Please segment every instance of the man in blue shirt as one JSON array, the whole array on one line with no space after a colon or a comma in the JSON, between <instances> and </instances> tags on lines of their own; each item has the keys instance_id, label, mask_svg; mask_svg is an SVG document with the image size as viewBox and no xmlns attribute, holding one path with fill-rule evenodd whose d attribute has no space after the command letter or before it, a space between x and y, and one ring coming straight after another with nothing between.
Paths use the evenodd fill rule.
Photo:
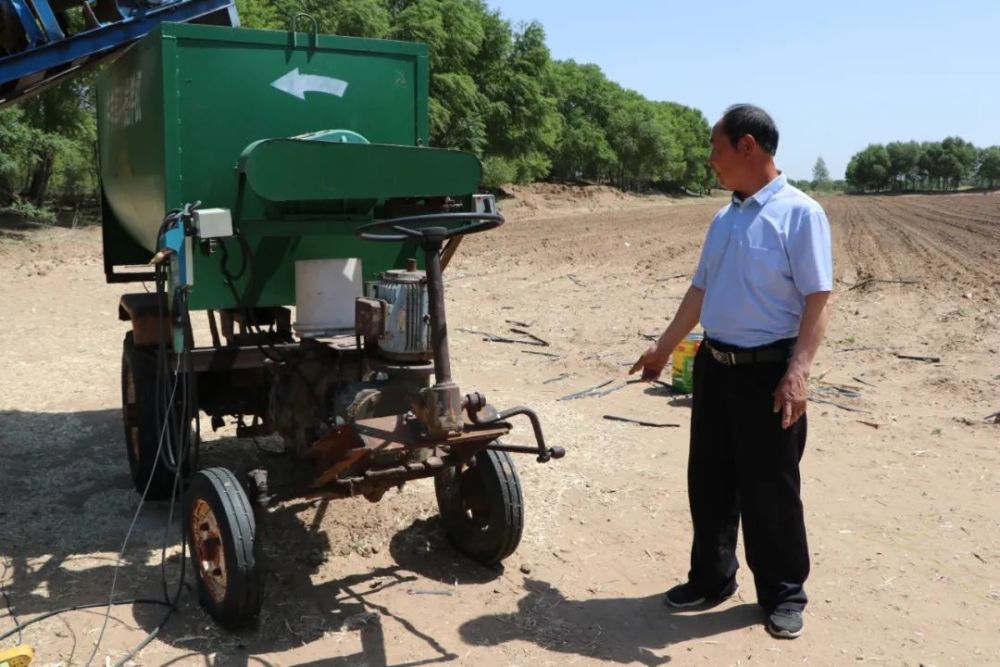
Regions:
<instances>
[{"instance_id":1,"label":"man in blue shirt","mask_svg":"<svg viewBox=\"0 0 1000 667\"><path fill-rule=\"evenodd\" d=\"M832 280L830 226L820 205L790 184L773 163L779 134L771 117L761 108L744 104L730 107L712 130L710 163L722 186L733 191L732 201L713 218L691 286L664 334L643 353L630 372L642 370L644 380L658 377L674 348L701 321L706 337L695 358L691 438L688 468L688 489L694 536L688 581L667 591L666 604L678 608L699 606L723 600L735 593L737 527L742 519L747 564L753 572L758 602L767 611L767 630L776 637L794 638L802 632L809 561L800 489L799 463L806 442L806 406L810 369L825 331Z\"/></svg>"}]
</instances>

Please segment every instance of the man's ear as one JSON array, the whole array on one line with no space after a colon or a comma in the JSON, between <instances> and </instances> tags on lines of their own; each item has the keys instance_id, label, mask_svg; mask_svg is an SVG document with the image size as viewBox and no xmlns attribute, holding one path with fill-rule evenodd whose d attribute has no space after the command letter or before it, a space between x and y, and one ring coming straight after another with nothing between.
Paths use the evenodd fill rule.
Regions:
<instances>
[{"instance_id":1,"label":"man's ear","mask_svg":"<svg viewBox=\"0 0 1000 667\"><path fill-rule=\"evenodd\" d=\"M747 134L739 139L739 145L741 153L746 157L751 156L758 145L753 135Z\"/></svg>"}]
</instances>

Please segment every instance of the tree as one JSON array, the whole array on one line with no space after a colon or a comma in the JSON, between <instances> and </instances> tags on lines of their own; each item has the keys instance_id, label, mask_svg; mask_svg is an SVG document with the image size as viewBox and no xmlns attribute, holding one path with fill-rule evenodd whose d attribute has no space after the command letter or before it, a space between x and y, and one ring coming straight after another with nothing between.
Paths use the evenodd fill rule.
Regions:
<instances>
[{"instance_id":1,"label":"tree","mask_svg":"<svg viewBox=\"0 0 1000 667\"><path fill-rule=\"evenodd\" d=\"M23 109L14 106L0 110L0 206L7 206L16 200L24 186L31 159L32 147L37 144L39 132L24 121Z\"/></svg>"},{"instance_id":2,"label":"tree","mask_svg":"<svg viewBox=\"0 0 1000 667\"><path fill-rule=\"evenodd\" d=\"M905 189L908 183L913 189L920 178L919 164L922 151L920 144L914 141L909 142L890 142L886 147L889 158L891 175L894 189Z\"/></svg>"},{"instance_id":3,"label":"tree","mask_svg":"<svg viewBox=\"0 0 1000 667\"><path fill-rule=\"evenodd\" d=\"M553 79L557 110L564 119L563 127L552 153L553 175L560 178L583 178L598 182L608 179L615 171L618 158L608 139L607 129L615 95L621 89L608 80L598 66L590 64L579 64L571 60L554 62L551 69Z\"/></svg>"},{"instance_id":4,"label":"tree","mask_svg":"<svg viewBox=\"0 0 1000 667\"><path fill-rule=\"evenodd\" d=\"M547 177L553 164L550 156L562 132L563 118L558 112L550 53L545 43L545 33L540 23L532 22L523 26L514 33L505 71L506 82L492 101L494 114L488 127L489 151L515 164L519 182L532 181Z\"/></svg>"},{"instance_id":5,"label":"tree","mask_svg":"<svg viewBox=\"0 0 1000 667\"><path fill-rule=\"evenodd\" d=\"M823 158L819 156L813 168L813 188L819 188L830 181L829 171Z\"/></svg>"},{"instance_id":6,"label":"tree","mask_svg":"<svg viewBox=\"0 0 1000 667\"><path fill-rule=\"evenodd\" d=\"M973 168L978 157L978 152L974 145L958 136L945 138L941 143L945 159L943 166L943 174L949 183L952 189L957 189L972 173Z\"/></svg>"},{"instance_id":7,"label":"tree","mask_svg":"<svg viewBox=\"0 0 1000 667\"><path fill-rule=\"evenodd\" d=\"M981 150L979 158L978 166L976 175L982 185L986 187L993 188L1000 184L1000 146L992 146Z\"/></svg>"},{"instance_id":8,"label":"tree","mask_svg":"<svg viewBox=\"0 0 1000 667\"><path fill-rule=\"evenodd\" d=\"M886 189L892 181L891 167L888 152L882 144L873 144L851 158L847 168L846 179L848 184L853 188L863 191L873 190L877 191Z\"/></svg>"}]
</instances>

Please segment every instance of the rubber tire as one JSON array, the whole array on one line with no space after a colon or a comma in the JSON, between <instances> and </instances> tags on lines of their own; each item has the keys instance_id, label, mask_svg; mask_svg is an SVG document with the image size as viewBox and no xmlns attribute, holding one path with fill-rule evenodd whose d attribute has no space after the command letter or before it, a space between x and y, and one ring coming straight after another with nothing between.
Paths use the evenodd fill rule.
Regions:
<instances>
[{"instance_id":1,"label":"rubber tire","mask_svg":"<svg viewBox=\"0 0 1000 667\"><path fill-rule=\"evenodd\" d=\"M521 540L524 523L524 506L521 484L510 455L506 452L485 449L475 455L475 466L451 467L435 476L435 490L439 509L448 539L459 550L480 563L493 564L501 562L516 550ZM473 478L482 488L489 513L489 519L485 531L467 515L462 501L461 475L477 474L478 479Z\"/></svg>"},{"instance_id":2,"label":"rubber tire","mask_svg":"<svg viewBox=\"0 0 1000 667\"><path fill-rule=\"evenodd\" d=\"M218 624L228 629L238 629L253 623L259 614L263 599L263 585L261 551L253 509L245 491L236 476L226 468L214 467L201 470L194 474L185 495L185 514L191 558L195 573L200 603ZM223 545L227 579L226 594L221 602L215 601L205 588L191 533L192 507L198 498L208 503L219 525Z\"/></svg>"},{"instance_id":3,"label":"rubber tire","mask_svg":"<svg viewBox=\"0 0 1000 667\"><path fill-rule=\"evenodd\" d=\"M125 334L123 345L121 383L125 445L131 476L136 490L140 493L144 492L152 474L152 479L146 496L146 500L160 500L169 499L173 493L175 481L175 470L163 460L156 466L156 454L158 449L161 426L157 421L156 408L156 362L155 349L138 348L134 344L132 331ZM132 449L130 427L125 415L128 393L127 385L129 372L131 372L134 385L136 405L134 412L138 431L138 455ZM186 478L191 469L186 461L181 470L182 478Z\"/></svg>"}]
</instances>

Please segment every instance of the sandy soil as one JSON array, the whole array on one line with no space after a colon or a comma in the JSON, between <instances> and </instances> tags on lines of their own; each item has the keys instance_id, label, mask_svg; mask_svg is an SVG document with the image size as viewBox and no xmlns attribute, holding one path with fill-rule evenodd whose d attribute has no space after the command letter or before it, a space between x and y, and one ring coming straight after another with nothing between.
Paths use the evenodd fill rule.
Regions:
<instances>
[{"instance_id":1,"label":"sandy soil","mask_svg":"<svg viewBox=\"0 0 1000 667\"><path fill-rule=\"evenodd\" d=\"M458 331L453 336L453 363L462 389L483 391L498 407L526 403L540 411L550 441L569 450L565 459L539 466L530 455L517 459L528 510L524 541L502 569L483 569L453 552L440 536L431 484L424 480L372 504L362 499L321 504L290 503L273 510L264 522L267 594L259 627L235 635L218 630L186 590L180 611L135 661L144 665L397 665L795 664L1000 665L1000 426L984 420L1000 403L1000 194L826 199L836 243L835 314L814 375L810 408L810 439L802 468L813 567L805 637L793 642L774 641L764 632L748 569L740 570L741 594L709 612L669 613L660 594L686 575L690 533L685 483L689 401L651 386L625 383L624 369L666 323L688 283L708 221L723 199L685 201L600 195L589 202L543 189L506 208L514 219L499 231L469 238L447 273L451 327L503 334L520 321L551 348L483 342L482 335ZM99 229L20 229L0 226L0 299L6 314L0 336L0 573L14 610L22 621L59 607L106 600L114 561L137 500L128 477L120 425L118 287L102 284ZM43 665L83 664L99 635L104 609L66 613L33 626L25 633ZM160 550L168 508L150 505L137 523L116 587L120 597L160 596ZM118 659L159 623L161 607L124 605L114 608L96 662ZM206 452L208 463L253 460L254 448L222 431ZM607 414L680 424L677 428L654 429L602 420ZM610 379L614 393L569 401L557 398ZM179 571L175 546L166 564L172 582ZM939 363L899 359L897 353L941 358ZM0 633L14 626L0 610Z\"/></svg>"}]
</instances>

